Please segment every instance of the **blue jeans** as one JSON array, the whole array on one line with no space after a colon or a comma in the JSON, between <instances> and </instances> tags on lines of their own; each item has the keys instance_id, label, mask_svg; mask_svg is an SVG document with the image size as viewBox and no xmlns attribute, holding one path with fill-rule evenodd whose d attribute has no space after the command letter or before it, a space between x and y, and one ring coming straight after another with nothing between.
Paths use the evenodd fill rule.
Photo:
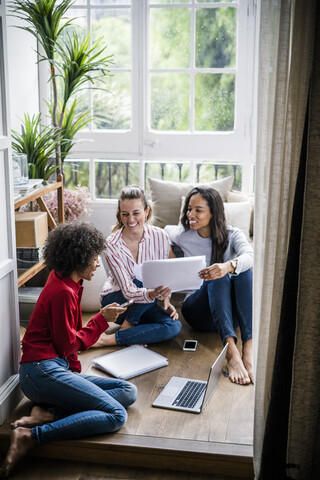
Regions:
<instances>
[{"instance_id":1,"label":"blue jeans","mask_svg":"<svg viewBox=\"0 0 320 480\"><path fill-rule=\"evenodd\" d=\"M227 275L220 279L208 281L204 281L201 287L184 301L181 308L182 313L186 321L197 331L218 331L224 344L227 337L233 337L237 341L234 327L234 323L240 326L241 336L243 343L252 338L252 271L248 270L238 275Z\"/></svg>"},{"instance_id":2,"label":"blue jeans","mask_svg":"<svg viewBox=\"0 0 320 480\"><path fill-rule=\"evenodd\" d=\"M153 303L134 303L128 307L126 311L118 317L116 324L122 324L125 319L134 326L140 323L142 315L159 302L156 298ZM121 290L105 295L102 299L101 304L102 307L115 302L121 304L127 301L123 294ZM134 278L133 282L137 287L142 288L142 282Z\"/></svg>"},{"instance_id":3,"label":"blue jeans","mask_svg":"<svg viewBox=\"0 0 320 480\"><path fill-rule=\"evenodd\" d=\"M23 393L32 401L45 407L53 414L54 420L50 423L32 428L32 436L36 444L40 445L51 441L72 439L116 431L126 422L127 418L126 408L136 401L137 393L137 388L132 384L123 380L85 375L69 371L67 359L57 357L52 359L22 363L19 372L20 382Z\"/></svg>"},{"instance_id":4,"label":"blue jeans","mask_svg":"<svg viewBox=\"0 0 320 480\"><path fill-rule=\"evenodd\" d=\"M119 330L115 334L116 341L118 345L149 344L164 341L176 337L180 332L182 328L181 322L178 320L173 321L171 317L162 308L158 306L156 301L144 304L140 303L135 303L128 307L126 311L117 318L117 323L122 323L125 319L135 327L123 330ZM117 291L104 296L101 303L102 307L115 302L120 304L126 301L121 291ZM139 280L133 280L138 287L143 286Z\"/></svg>"}]
</instances>

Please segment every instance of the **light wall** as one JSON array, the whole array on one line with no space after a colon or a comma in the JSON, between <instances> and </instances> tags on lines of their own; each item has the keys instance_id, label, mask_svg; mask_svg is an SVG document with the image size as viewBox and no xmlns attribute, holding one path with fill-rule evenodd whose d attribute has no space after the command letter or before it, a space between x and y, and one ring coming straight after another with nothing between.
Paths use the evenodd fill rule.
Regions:
<instances>
[{"instance_id":1,"label":"light wall","mask_svg":"<svg viewBox=\"0 0 320 480\"><path fill-rule=\"evenodd\" d=\"M11 129L16 130L20 132L21 128L20 126L24 113L29 113L30 116L39 112L38 73L36 46L36 40L30 33L12 26L21 24L17 18L7 15L7 35L8 57L9 96Z\"/></svg>"},{"instance_id":2,"label":"light wall","mask_svg":"<svg viewBox=\"0 0 320 480\"><path fill-rule=\"evenodd\" d=\"M116 222L116 218L117 200L112 201L112 200L105 203L99 202L93 202L91 205L91 210L85 218L90 221L100 230L107 236L110 235L112 227Z\"/></svg>"}]
</instances>

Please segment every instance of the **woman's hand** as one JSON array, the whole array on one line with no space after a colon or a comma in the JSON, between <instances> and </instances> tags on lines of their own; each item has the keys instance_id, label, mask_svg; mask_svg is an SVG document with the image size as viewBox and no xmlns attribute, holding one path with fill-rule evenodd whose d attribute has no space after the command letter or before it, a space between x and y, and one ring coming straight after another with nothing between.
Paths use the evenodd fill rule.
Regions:
<instances>
[{"instance_id":1,"label":"woman's hand","mask_svg":"<svg viewBox=\"0 0 320 480\"><path fill-rule=\"evenodd\" d=\"M226 274L231 272L231 268L230 262L226 262L224 263L216 263L200 271L199 274L200 278L201 278L206 281L218 279L224 277Z\"/></svg>"},{"instance_id":2,"label":"woman's hand","mask_svg":"<svg viewBox=\"0 0 320 480\"><path fill-rule=\"evenodd\" d=\"M154 289L150 289L148 290L148 294L151 300L155 300L156 298L159 300L164 300L171 295L171 289L168 287L158 286L160 287L158 287Z\"/></svg>"},{"instance_id":3,"label":"woman's hand","mask_svg":"<svg viewBox=\"0 0 320 480\"><path fill-rule=\"evenodd\" d=\"M120 307L118 303L112 303L100 309L100 313L104 316L108 323L113 322L115 322L119 315L124 312L126 311L126 307L122 308Z\"/></svg>"},{"instance_id":4,"label":"woman's hand","mask_svg":"<svg viewBox=\"0 0 320 480\"><path fill-rule=\"evenodd\" d=\"M163 307L165 311L169 314L173 321L178 319L179 317L178 313L177 312L175 307L170 303L169 298L168 296L164 301L164 307Z\"/></svg>"}]
</instances>

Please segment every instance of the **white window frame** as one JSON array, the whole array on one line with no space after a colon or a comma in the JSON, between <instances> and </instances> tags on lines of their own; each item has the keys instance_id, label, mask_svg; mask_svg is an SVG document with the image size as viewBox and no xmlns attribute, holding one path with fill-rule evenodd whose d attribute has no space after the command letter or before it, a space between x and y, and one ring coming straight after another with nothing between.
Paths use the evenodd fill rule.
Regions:
<instances>
[{"instance_id":1,"label":"white window frame","mask_svg":"<svg viewBox=\"0 0 320 480\"><path fill-rule=\"evenodd\" d=\"M240 0L236 6L233 2L202 2L198 4L193 0L189 3L175 5L170 3L160 5L172 8L192 6L193 16L196 9L202 7L225 7L232 6L238 9L237 22L237 45L235 127L233 132L153 132L148 126L148 103L149 99L148 82L149 9L158 7L149 5L148 0L132 0L132 47L131 51L132 63L132 127L130 131L83 131L78 134L79 140L85 140L76 145L70 158L86 159L90 160L90 189L94 198L95 189L95 159L115 159L138 160L140 164L140 184L144 186L144 164L148 161L161 161L172 162L184 160L190 161L191 181L195 181L195 163L199 161L224 164L239 164L242 169L242 191L252 191L254 162L253 151L253 128L255 81L255 44L256 0ZM93 2L93 6L87 6L88 10L98 7ZM129 5L125 5L114 7L127 9ZM205 74L208 69L201 69ZM111 45L107 50L111 53Z\"/></svg>"}]
</instances>

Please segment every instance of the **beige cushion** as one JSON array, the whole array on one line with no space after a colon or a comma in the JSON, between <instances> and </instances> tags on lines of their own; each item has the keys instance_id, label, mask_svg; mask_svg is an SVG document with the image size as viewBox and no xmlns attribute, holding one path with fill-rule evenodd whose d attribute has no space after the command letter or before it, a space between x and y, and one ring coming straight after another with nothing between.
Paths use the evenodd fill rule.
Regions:
<instances>
[{"instance_id":1,"label":"beige cushion","mask_svg":"<svg viewBox=\"0 0 320 480\"><path fill-rule=\"evenodd\" d=\"M240 202L228 203L224 202L224 206L226 221L227 225L231 225L233 227L237 227L241 229L249 240L250 234L250 225L252 209L252 201L244 201ZM181 206L180 213L179 224L181 224L181 218L183 213L183 209L186 197L182 196L181 199Z\"/></svg>"},{"instance_id":2,"label":"beige cushion","mask_svg":"<svg viewBox=\"0 0 320 480\"><path fill-rule=\"evenodd\" d=\"M227 225L231 225L233 227L237 227L241 229L245 234L248 240L250 236L250 224L252 209L252 204L250 200L246 202L224 203L224 207L226 220Z\"/></svg>"},{"instance_id":3,"label":"beige cushion","mask_svg":"<svg viewBox=\"0 0 320 480\"><path fill-rule=\"evenodd\" d=\"M165 181L157 179L149 178L148 179L151 195L153 214L152 223L157 226L164 228L163 227L169 224L174 225L178 224L179 220L181 204L181 197L186 195L196 186L205 185L215 189L219 192L224 202L227 201L227 192L231 190L234 178L233 175L222 179L202 184L195 184Z\"/></svg>"},{"instance_id":4,"label":"beige cushion","mask_svg":"<svg viewBox=\"0 0 320 480\"><path fill-rule=\"evenodd\" d=\"M251 211L250 226L249 230L250 236L253 236L254 213L254 195L241 192L238 192L230 191L228 192L227 193L227 201L228 203L241 202L246 202L250 201L252 207Z\"/></svg>"}]
</instances>

